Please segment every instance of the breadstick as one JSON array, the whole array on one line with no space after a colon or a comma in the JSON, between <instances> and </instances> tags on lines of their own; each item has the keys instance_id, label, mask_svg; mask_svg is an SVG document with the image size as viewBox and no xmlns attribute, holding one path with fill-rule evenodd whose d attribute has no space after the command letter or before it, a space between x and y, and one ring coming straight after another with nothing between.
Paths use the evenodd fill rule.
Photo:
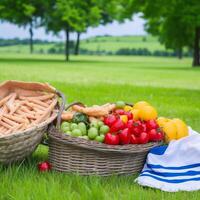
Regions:
<instances>
[{"instance_id":1,"label":"breadstick","mask_svg":"<svg viewBox=\"0 0 200 200\"><path fill-rule=\"evenodd\" d=\"M16 115L12 115L4 114L3 116L7 118L8 119L9 119L18 123L24 123L25 121L25 119L20 116L19 118L18 114L16 117Z\"/></svg>"},{"instance_id":2,"label":"breadstick","mask_svg":"<svg viewBox=\"0 0 200 200\"><path fill-rule=\"evenodd\" d=\"M31 108L34 109L34 107L44 111L47 109L41 106L33 103L26 102L25 104Z\"/></svg>"},{"instance_id":3,"label":"breadstick","mask_svg":"<svg viewBox=\"0 0 200 200\"><path fill-rule=\"evenodd\" d=\"M41 101L41 100L34 99L30 99L28 100L40 106L44 107L48 107L49 105L46 103Z\"/></svg>"},{"instance_id":4,"label":"breadstick","mask_svg":"<svg viewBox=\"0 0 200 200\"><path fill-rule=\"evenodd\" d=\"M33 123L37 124L42 122L49 114L49 112L50 114L52 110L53 110L57 103L57 99L54 99L50 106L49 106L43 114L44 115L40 115L42 116L40 117Z\"/></svg>"},{"instance_id":5,"label":"breadstick","mask_svg":"<svg viewBox=\"0 0 200 200\"><path fill-rule=\"evenodd\" d=\"M13 127L8 124L2 121L0 121L0 124L5 127L5 128L10 129Z\"/></svg>"},{"instance_id":6,"label":"breadstick","mask_svg":"<svg viewBox=\"0 0 200 200\"><path fill-rule=\"evenodd\" d=\"M0 107L6 103L10 98L12 95L13 94L10 94L4 98L0 100Z\"/></svg>"},{"instance_id":7,"label":"breadstick","mask_svg":"<svg viewBox=\"0 0 200 200\"><path fill-rule=\"evenodd\" d=\"M32 114L26 113L23 111L19 109L20 110L16 111L16 113L21 115L27 118L34 119L35 119L37 118L33 115Z\"/></svg>"},{"instance_id":8,"label":"breadstick","mask_svg":"<svg viewBox=\"0 0 200 200\"><path fill-rule=\"evenodd\" d=\"M18 123L15 122L5 117L1 117L3 118L1 120L5 122L11 126L14 126L18 124Z\"/></svg>"},{"instance_id":9,"label":"breadstick","mask_svg":"<svg viewBox=\"0 0 200 200\"><path fill-rule=\"evenodd\" d=\"M9 111L13 111L11 110L14 109L14 105L13 107L15 99L17 95L16 93L11 93L11 97L10 98L6 103L7 107L8 107Z\"/></svg>"}]
</instances>

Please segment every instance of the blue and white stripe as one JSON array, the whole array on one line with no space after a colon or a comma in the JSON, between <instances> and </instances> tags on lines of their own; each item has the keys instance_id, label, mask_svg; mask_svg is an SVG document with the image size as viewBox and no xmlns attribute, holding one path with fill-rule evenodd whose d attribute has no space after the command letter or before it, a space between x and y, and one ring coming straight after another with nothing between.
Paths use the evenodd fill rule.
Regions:
<instances>
[{"instance_id":1,"label":"blue and white stripe","mask_svg":"<svg viewBox=\"0 0 200 200\"><path fill-rule=\"evenodd\" d=\"M138 184L155 188L170 192L183 191L191 191L200 189L200 134L190 129L190 134L189 136L176 141L172 141L168 146L154 147L149 153L147 157L146 163L139 177L135 180Z\"/></svg>"}]
</instances>

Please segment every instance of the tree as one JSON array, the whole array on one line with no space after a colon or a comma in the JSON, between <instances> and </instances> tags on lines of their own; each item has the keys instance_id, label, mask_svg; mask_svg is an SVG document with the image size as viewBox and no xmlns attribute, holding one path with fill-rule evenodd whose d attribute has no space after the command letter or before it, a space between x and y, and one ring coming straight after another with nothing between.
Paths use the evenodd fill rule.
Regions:
<instances>
[{"instance_id":1,"label":"tree","mask_svg":"<svg viewBox=\"0 0 200 200\"><path fill-rule=\"evenodd\" d=\"M21 27L29 27L30 41L30 51L32 54L33 50L33 28L35 28L39 26L41 22L43 15L44 12L46 8L46 0L1 0L0 3L0 12L2 12L3 13L2 18L3 20L16 24Z\"/></svg>"},{"instance_id":2,"label":"tree","mask_svg":"<svg viewBox=\"0 0 200 200\"><path fill-rule=\"evenodd\" d=\"M122 0L110 0L109 3L105 0L86 0L84 4L79 4L76 6L80 8L79 9L84 11L85 13L84 17L82 17L82 21L85 26L83 27L79 27L79 30L75 30L77 31L77 38L75 48L75 55L78 55L79 53L80 36L82 32L86 32L87 28L89 27L93 27L97 26L100 24L106 25L105 24L113 22L115 20L119 21L123 21L121 15L120 17L120 13L125 10L126 6L125 2L127 2L127 0L126 1Z\"/></svg>"},{"instance_id":3,"label":"tree","mask_svg":"<svg viewBox=\"0 0 200 200\"><path fill-rule=\"evenodd\" d=\"M153 0L153 4L151 0L135 0L140 3L141 8L140 9L143 13L144 18L147 20L146 27L147 31L153 34L158 36L161 42L164 43L167 48L172 48L180 53L184 47L191 48L193 49L193 66L200 66L200 46L199 48L200 42L200 5L198 0Z\"/></svg>"},{"instance_id":4,"label":"tree","mask_svg":"<svg viewBox=\"0 0 200 200\"><path fill-rule=\"evenodd\" d=\"M78 0L67 0L69 1L61 0L49 0L48 10L47 11L45 15L45 23L47 31L51 31L55 34L57 34L61 31L65 31L65 51L66 61L69 61L69 45L70 37L69 33L73 30L78 29L84 25L81 20L81 18L83 14L76 6L79 2ZM79 3L84 3L84 1L79 1L81 2Z\"/></svg>"}]
</instances>

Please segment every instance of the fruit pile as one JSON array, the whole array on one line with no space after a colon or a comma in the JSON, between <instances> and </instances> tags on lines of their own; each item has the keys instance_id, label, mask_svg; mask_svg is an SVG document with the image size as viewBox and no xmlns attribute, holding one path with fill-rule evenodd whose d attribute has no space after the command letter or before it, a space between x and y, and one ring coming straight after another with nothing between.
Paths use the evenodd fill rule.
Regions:
<instances>
[{"instance_id":1,"label":"fruit pile","mask_svg":"<svg viewBox=\"0 0 200 200\"><path fill-rule=\"evenodd\" d=\"M139 102L132 106L126 105L124 102L120 101L116 103L116 107L112 114L109 115L104 118L104 123L109 126L110 132L106 134L105 139L105 143L114 145L123 144L145 144L149 142L154 142L163 140L164 134L158 125L156 121L157 113L156 109L146 102Z\"/></svg>"},{"instance_id":2,"label":"fruit pile","mask_svg":"<svg viewBox=\"0 0 200 200\"><path fill-rule=\"evenodd\" d=\"M102 143L103 141L104 143L105 135L105 134L109 132L109 127L103 123L103 121L93 118L92 119L87 116L86 114L80 113L75 113L72 120L70 122L64 121L61 126L61 130L65 133L72 136L77 137L78 137L90 140L95 140Z\"/></svg>"},{"instance_id":3,"label":"fruit pile","mask_svg":"<svg viewBox=\"0 0 200 200\"><path fill-rule=\"evenodd\" d=\"M133 105L126 105L124 101L119 101L114 104L106 104L101 106L97 106L87 107L80 105L76 105L72 106L71 110L63 112L62 119L63 121L61 127L62 132L72 136L86 139L93 140L111 145L141 144L145 144L149 142L156 142L164 140L167 142L171 141L173 139L178 139L184 137L188 135L188 127L183 121L179 119L175 119L171 120L163 117L159 117L155 108L147 102L143 101L138 102L132 106Z\"/></svg>"}]
</instances>

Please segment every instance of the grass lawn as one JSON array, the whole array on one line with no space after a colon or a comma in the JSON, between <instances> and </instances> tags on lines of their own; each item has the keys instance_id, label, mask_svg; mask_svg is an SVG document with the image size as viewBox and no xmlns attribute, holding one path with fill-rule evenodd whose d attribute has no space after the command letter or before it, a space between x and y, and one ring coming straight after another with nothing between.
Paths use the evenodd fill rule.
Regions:
<instances>
[{"instance_id":1,"label":"grass lawn","mask_svg":"<svg viewBox=\"0 0 200 200\"><path fill-rule=\"evenodd\" d=\"M134 49L144 48L148 49L151 52L158 50L159 51L166 51L164 44L160 44L157 38L149 35L147 36L116 36L118 37L113 36L109 36L93 37L86 39L81 40L80 47L80 48L92 51L103 51L101 50L115 52L120 49L123 48L131 48L129 49L136 48ZM29 52L29 45L21 44L22 45L2 46L0 48L0 54L4 52L15 53L24 53L22 54ZM48 50L51 48L56 48L57 50L57 43L53 43L47 44L34 44L34 51L37 52L43 51L44 53L49 51ZM64 43L60 46L64 49ZM167 50L170 51L172 50Z\"/></svg>"},{"instance_id":2,"label":"grass lawn","mask_svg":"<svg viewBox=\"0 0 200 200\"><path fill-rule=\"evenodd\" d=\"M180 117L196 130L200 132L200 68L191 68L191 59L178 60L174 58L132 57L94 57L83 56L77 57L72 57L70 63L65 63L62 56L42 55L28 55L6 54L0 53L0 81L11 79L15 79L27 81L38 81L50 83L66 94L69 102L77 100L81 101L89 105L104 103L110 101L123 100L129 102L135 102L139 100L145 100L151 102L158 110L160 116L175 117ZM81 177L77 175L69 175L53 172L40 174L37 170L37 162L47 159L47 147L40 146L34 154L25 161L7 168L0 165L0 199L17 199L21 200L38 199L122 199L180 199L200 199L200 192L188 192L171 193L161 192L157 190L141 187L134 183L134 179L137 175L126 177L111 177L107 178L93 177Z\"/></svg>"}]
</instances>

